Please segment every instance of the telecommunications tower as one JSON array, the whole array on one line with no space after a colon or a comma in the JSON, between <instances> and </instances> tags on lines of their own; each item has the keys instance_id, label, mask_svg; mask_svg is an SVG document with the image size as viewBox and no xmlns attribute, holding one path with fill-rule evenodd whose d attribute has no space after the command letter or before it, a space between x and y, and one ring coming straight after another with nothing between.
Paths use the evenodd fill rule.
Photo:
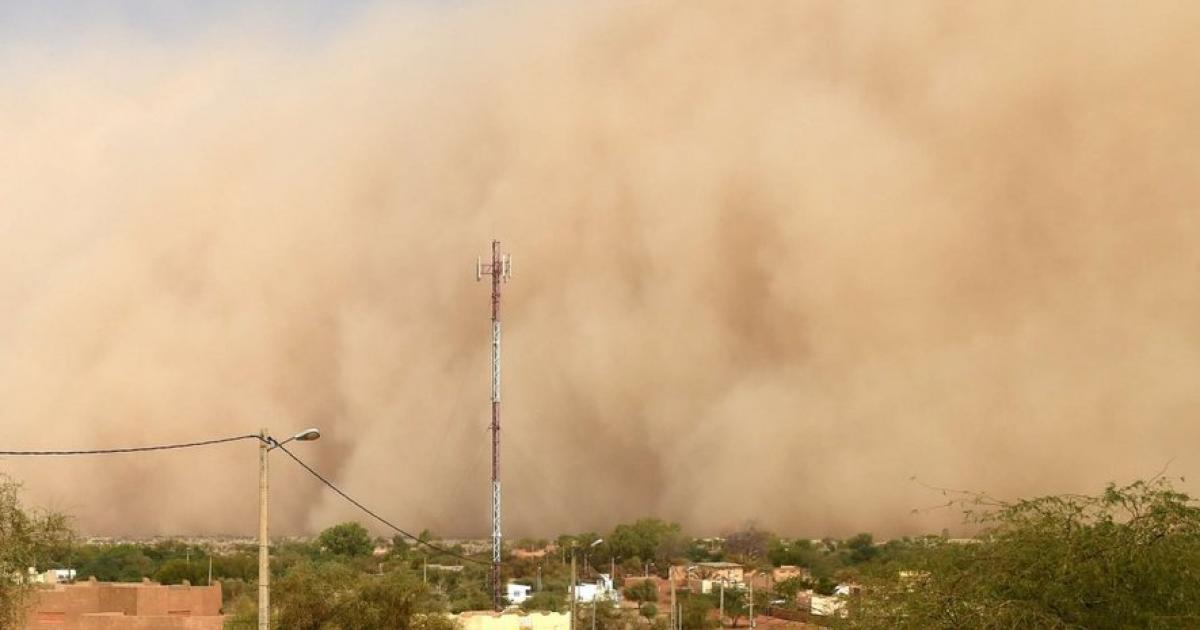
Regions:
<instances>
[{"instance_id":1,"label":"telecommunications tower","mask_svg":"<svg viewBox=\"0 0 1200 630\"><path fill-rule=\"evenodd\" d=\"M493 239L490 264L477 259L476 270L477 282L490 275L492 284L491 303L491 438L492 445L491 488L492 561L490 577L494 609L498 611L502 609L502 597L500 579L500 568L502 541L501 530L500 445L500 355L501 333L500 312L502 283L507 282L511 275L511 256L501 253L500 242Z\"/></svg>"}]
</instances>

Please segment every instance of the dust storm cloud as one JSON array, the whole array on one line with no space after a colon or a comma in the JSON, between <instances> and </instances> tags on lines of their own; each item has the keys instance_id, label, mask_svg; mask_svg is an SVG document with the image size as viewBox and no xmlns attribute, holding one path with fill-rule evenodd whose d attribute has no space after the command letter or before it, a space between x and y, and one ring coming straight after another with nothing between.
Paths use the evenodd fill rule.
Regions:
<instances>
[{"instance_id":1,"label":"dust storm cloud","mask_svg":"<svg viewBox=\"0 0 1200 630\"><path fill-rule=\"evenodd\" d=\"M1200 365L1200 122L1200 9L1194 3L716 2L463 3L447 8L374 7L318 44L274 41L268 24L250 22L181 46L140 44L102 33L69 52L6 66L0 78L0 412L4 448L88 447L197 439L271 428L278 434L320 425L326 437L296 450L401 525L475 536L487 532L487 288L473 280L473 263L495 235L515 257L515 274L505 293L505 531L511 536L599 528L647 514L677 520L698 534L753 520L789 534L913 533L957 522L955 513L908 514L938 500L908 478L1010 495L1080 490L1154 472L1173 457L1172 472L1194 473ZM73 461L4 461L2 467L25 481L33 500L73 512L84 531L104 533L252 532L255 520L255 447L249 443L187 453ZM276 532L309 532L356 515L278 456L273 463Z\"/></svg>"}]
</instances>

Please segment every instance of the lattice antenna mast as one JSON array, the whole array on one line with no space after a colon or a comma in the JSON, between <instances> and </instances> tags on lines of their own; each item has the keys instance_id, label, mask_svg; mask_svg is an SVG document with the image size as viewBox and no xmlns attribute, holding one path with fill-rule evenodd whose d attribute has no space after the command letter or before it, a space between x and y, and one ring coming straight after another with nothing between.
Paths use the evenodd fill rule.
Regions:
<instances>
[{"instance_id":1,"label":"lattice antenna mast","mask_svg":"<svg viewBox=\"0 0 1200 630\"><path fill-rule=\"evenodd\" d=\"M492 499L491 505L492 549L491 583L494 609L498 611L502 609L502 596L500 580L500 567L502 543L501 526L500 445L500 366L501 324L500 313L502 284L511 278L511 256L501 253L500 242L493 239L491 262L486 264L477 258L476 271L477 282L490 275L492 284L491 303L491 321L492 325L491 348L491 411L492 465L491 469Z\"/></svg>"}]
</instances>

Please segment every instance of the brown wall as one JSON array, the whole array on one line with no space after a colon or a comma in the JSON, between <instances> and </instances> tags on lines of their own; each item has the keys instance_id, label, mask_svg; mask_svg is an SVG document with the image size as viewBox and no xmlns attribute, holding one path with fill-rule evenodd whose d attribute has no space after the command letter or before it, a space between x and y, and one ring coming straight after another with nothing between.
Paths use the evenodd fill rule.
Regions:
<instances>
[{"instance_id":1,"label":"brown wall","mask_svg":"<svg viewBox=\"0 0 1200 630\"><path fill-rule=\"evenodd\" d=\"M153 616L134 617L112 614L95 614L82 617L80 623L76 626L77 630L222 630L224 617L220 616L197 617Z\"/></svg>"},{"instance_id":2,"label":"brown wall","mask_svg":"<svg viewBox=\"0 0 1200 630\"><path fill-rule=\"evenodd\" d=\"M166 586L151 582L135 583L102 583L90 581L37 590L32 600L26 625L26 630L95 630L122 628L144 630L219 630L221 626L221 587L219 583L209 586Z\"/></svg>"},{"instance_id":3,"label":"brown wall","mask_svg":"<svg viewBox=\"0 0 1200 630\"><path fill-rule=\"evenodd\" d=\"M219 614L222 596L219 585L215 588L206 588L183 586L173 586L167 587L166 614L175 615L214 615Z\"/></svg>"},{"instance_id":4,"label":"brown wall","mask_svg":"<svg viewBox=\"0 0 1200 630\"><path fill-rule=\"evenodd\" d=\"M39 589L34 597L29 620L33 622L43 621L47 622L77 618L84 613L97 611L101 609L99 603L100 589L96 588L78 589L68 589L61 587L56 587L52 589Z\"/></svg>"},{"instance_id":5,"label":"brown wall","mask_svg":"<svg viewBox=\"0 0 1200 630\"><path fill-rule=\"evenodd\" d=\"M98 593L98 605L96 609L82 612L117 612L126 615L138 615L138 593L132 585L126 586L109 585L97 583L93 586L77 585L64 586L70 591L81 591L95 589Z\"/></svg>"}]
</instances>

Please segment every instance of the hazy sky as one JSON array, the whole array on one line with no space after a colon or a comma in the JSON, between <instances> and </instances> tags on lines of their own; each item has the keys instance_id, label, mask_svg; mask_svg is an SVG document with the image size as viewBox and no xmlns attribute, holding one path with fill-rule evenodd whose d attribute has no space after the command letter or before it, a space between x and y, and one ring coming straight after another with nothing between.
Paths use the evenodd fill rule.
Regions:
<instances>
[{"instance_id":1,"label":"hazy sky","mask_svg":"<svg viewBox=\"0 0 1200 630\"><path fill-rule=\"evenodd\" d=\"M97 30L117 31L128 36L163 42L184 40L254 15L271 16L280 29L300 37L319 36L368 3L364 0L253 0L245 1L219 0L174 1L136 0L47 0L32 2L6 0L0 3L0 35L6 43L44 42L55 45L76 41Z\"/></svg>"},{"instance_id":2,"label":"hazy sky","mask_svg":"<svg viewBox=\"0 0 1200 630\"><path fill-rule=\"evenodd\" d=\"M803 535L934 531L959 522L957 513L909 514L942 498L909 480L1016 496L1097 489L1162 469L1196 478L1200 371L1200 159L1200 3L930 1L895 4L778 0L515 1L511 2L282 3L31 2L0 7L0 439L14 449L144 444L319 425L326 436L302 451L351 492L411 529L463 535L488 531L488 293L474 278L473 261L498 236L514 254L517 269L505 295L505 532L515 535L599 529L648 514L679 521L694 532L717 532L755 517L766 527ZM25 483L32 499L69 510L89 533L253 531L255 454L249 443L205 452L102 460L0 462ZM314 531L357 514L281 460L274 467L277 532Z\"/></svg>"},{"instance_id":3,"label":"hazy sky","mask_svg":"<svg viewBox=\"0 0 1200 630\"><path fill-rule=\"evenodd\" d=\"M117 45L147 48L186 49L212 38L225 37L240 30L253 28L253 37L262 37L264 46L276 47L292 45L310 48L324 44L366 6L379 3L366 0L250 0L243 2L229 0L165 1L143 0L50 0L31 2L16 0L0 0L0 72L30 72L78 55L102 55ZM414 4L409 0L396 4Z\"/></svg>"}]
</instances>

